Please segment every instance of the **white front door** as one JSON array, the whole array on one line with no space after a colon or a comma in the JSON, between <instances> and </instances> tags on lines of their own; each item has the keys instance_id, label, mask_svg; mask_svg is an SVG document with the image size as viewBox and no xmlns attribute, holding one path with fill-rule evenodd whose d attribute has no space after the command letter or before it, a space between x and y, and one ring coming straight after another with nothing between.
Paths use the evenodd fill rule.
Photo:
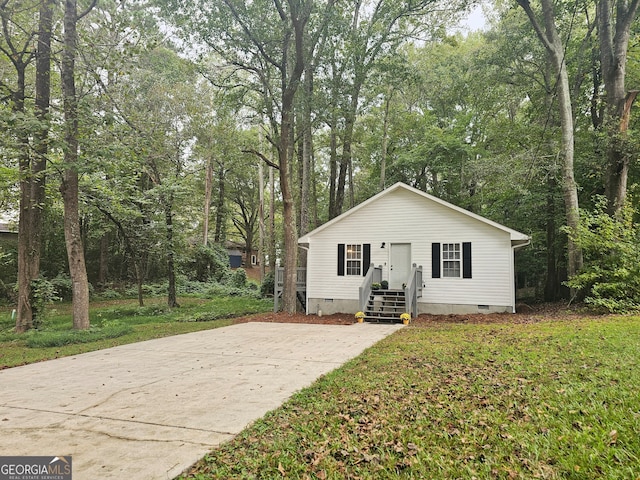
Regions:
<instances>
[{"instance_id":1,"label":"white front door","mask_svg":"<svg viewBox=\"0 0 640 480\"><path fill-rule=\"evenodd\" d=\"M389 289L401 289L402 285L406 283L411 272L411 244L405 243L391 244L389 280Z\"/></svg>"}]
</instances>

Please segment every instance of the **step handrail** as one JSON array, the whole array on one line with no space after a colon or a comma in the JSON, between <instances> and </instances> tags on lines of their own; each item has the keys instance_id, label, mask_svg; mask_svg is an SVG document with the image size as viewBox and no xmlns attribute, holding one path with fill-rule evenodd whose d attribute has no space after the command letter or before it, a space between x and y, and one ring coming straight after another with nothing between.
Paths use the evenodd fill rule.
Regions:
<instances>
[{"instance_id":1,"label":"step handrail","mask_svg":"<svg viewBox=\"0 0 640 480\"><path fill-rule=\"evenodd\" d=\"M380 283L382 280L382 266L380 265L376 267L371 263L367 273L365 276L361 285L359 288L359 299L360 311L364 312L366 308L367 302L371 293L371 287L373 283Z\"/></svg>"},{"instance_id":2,"label":"step handrail","mask_svg":"<svg viewBox=\"0 0 640 480\"><path fill-rule=\"evenodd\" d=\"M404 290L405 292L406 312L411 314L411 318L416 318L418 314L417 298L422 298L423 282L423 266L418 266L414 263L412 267L412 271Z\"/></svg>"}]
</instances>

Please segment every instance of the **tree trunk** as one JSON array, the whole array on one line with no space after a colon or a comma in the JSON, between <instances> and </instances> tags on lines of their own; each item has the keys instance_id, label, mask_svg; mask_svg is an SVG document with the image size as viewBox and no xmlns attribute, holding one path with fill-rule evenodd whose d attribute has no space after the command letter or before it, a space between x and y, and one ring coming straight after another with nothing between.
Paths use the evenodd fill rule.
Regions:
<instances>
[{"instance_id":1,"label":"tree trunk","mask_svg":"<svg viewBox=\"0 0 640 480\"><path fill-rule=\"evenodd\" d=\"M286 110L284 100L283 102L279 166L280 180L283 201L284 255L284 275L283 310L289 313L295 313L297 308L296 286L297 282L297 234L295 208L289 173L290 162L289 155L289 147L292 110L290 105Z\"/></svg>"},{"instance_id":2,"label":"tree trunk","mask_svg":"<svg viewBox=\"0 0 640 480\"><path fill-rule=\"evenodd\" d=\"M64 205L64 224L65 240L72 286L73 302L73 328L78 329L88 329L90 325L89 320L89 291L79 217L78 133L78 121L77 100L75 82L75 60L77 45L77 35L76 30L78 18L76 0L65 0L64 29L64 41L61 71L65 130L64 170L64 177L61 187Z\"/></svg>"},{"instance_id":3,"label":"tree trunk","mask_svg":"<svg viewBox=\"0 0 640 480\"><path fill-rule=\"evenodd\" d=\"M264 190L264 175L262 161L258 160L259 189L259 204L258 211L259 233L259 249L258 256L259 260L260 278L261 282L264 281L265 275L265 240L266 232L264 218L265 205Z\"/></svg>"},{"instance_id":4,"label":"tree trunk","mask_svg":"<svg viewBox=\"0 0 640 480\"><path fill-rule=\"evenodd\" d=\"M269 225L269 267L271 272L275 272L277 256L276 248L275 227L275 177L274 168L270 167L269 170L270 198L270 203L269 208L270 212L269 217L270 218Z\"/></svg>"},{"instance_id":5,"label":"tree trunk","mask_svg":"<svg viewBox=\"0 0 640 480\"><path fill-rule=\"evenodd\" d=\"M16 332L23 333L33 327L33 313L31 304L32 286L32 281L36 279L39 274L39 263L40 251L36 250L32 240L34 210L41 207L33 203L33 178L32 167L28 153L29 146L27 135L22 135L18 140L22 148L19 160L20 182L20 206L18 232L18 296L16 324ZM17 81L17 87L12 96L12 108L14 113L24 113L25 87L25 71L27 65L16 61Z\"/></svg>"},{"instance_id":6,"label":"tree trunk","mask_svg":"<svg viewBox=\"0 0 640 480\"><path fill-rule=\"evenodd\" d=\"M206 165L205 180L205 199L204 204L203 227L203 243L206 247L208 243L209 220L210 214L211 200L213 181L213 168L212 161L208 160Z\"/></svg>"},{"instance_id":7,"label":"tree trunk","mask_svg":"<svg viewBox=\"0 0 640 480\"><path fill-rule=\"evenodd\" d=\"M108 279L109 273L108 268L109 250L110 236L109 232L106 232L100 237L99 254L98 284L105 285Z\"/></svg>"},{"instance_id":8,"label":"tree trunk","mask_svg":"<svg viewBox=\"0 0 640 480\"><path fill-rule=\"evenodd\" d=\"M144 307L143 287L144 277L141 266L135 261L134 265L136 276L137 291L138 303L139 307Z\"/></svg>"},{"instance_id":9,"label":"tree trunk","mask_svg":"<svg viewBox=\"0 0 640 480\"><path fill-rule=\"evenodd\" d=\"M294 104L294 98L300 82L305 67L304 48L304 30L310 14L310 10L304 11L308 6L289 1L291 27L293 28L294 60L290 76L287 79L288 64L286 52L283 52L282 75L282 105L280 129L280 139L278 147L280 180L283 202L284 251L285 255L283 296L283 311L290 313L295 313L297 309L297 269L298 247L297 240L296 215L290 172L291 162Z\"/></svg>"},{"instance_id":10,"label":"tree trunk","mask_svg":"<svg viewBox=\"0 0 640 480\"><path fill-rule=\"evenodd\" d=\"M555 198L556 183L555 178L551 177L547 185L547 206L545 214L546 216L546 253L547 259L546 278L544 292L544 300L549 302L557 299L558 292L556 252L556 243Z\"/></svg>"},{"instance_id":11,"label":"tree trunk","mask_svg":"<svg viewBox=\"0 0 640 480\"><path fill-rule=\"evenodd\" d=\"M216 202L216 221L214 237L214 242L220 244L224 239L224 225L225 207L224 209L225 201L225 170L224 161L219 161L218 180L218 194Z\"/></svg>"},{"instance_id":12,"label":"tree trunk","mask_svg":"<svg viewBox=\"0 0 640 480\"><path fill-rule=\"evenodd\" d=\"M167 301L168 307L173 308L180 307L177 301L176 286L175 263L174 246L173 223L173 216L172 209L173 199L169 198L165 205L165 219L166 229L167 251L167 264L168 286L168 297Z\"/></svg>"},{"instance_id":13,"label":"tree trunk","mask_svg":"<svg viewBox=\"0 0 640 480\"><path fill-rule=\"evenodd\" d=\"M291 152L290 143L292 138L293 108L293 99L295 91L295 84L289 86L283 93L282 110L282 117L280 129L279 158L279 164L280 184L283 201L284 256L284 266L283 311L290 313L295 313L297 309L297 260L298 256L296 215L290 171L291 163Z\"/></svg>"},{"instance_id":14,"label":"tree trunk","mask_svg":"<svg viewBox=\"0 0 640 480\"><path fill-rule=\"evenodd\" d=\"M50 0L43 0L40 6L39 30L36 57L35 108L36 116L39 122L38 129L34 137L34 147L35 155L32 168L32 205L33 205L30 231L31 243L31 249L35 256L33 260L37 277L39 270L42 232L43 226L43 212L46 199L46 176L47 158L49 150L49 116L51 88L51 47L53 20L53 10L54 2Z\"/></svg>"},{"instance_id":15,"label":"tree trunk","mask_svg":"<svg viewBox=\"0 0 640 480\"><path fill-rule=\"evenodd\" d=\"M560 154L562 158L562 188L567 225L572 232L576 232L579 222L579 209L577 187L574 177L574 131L569 82L564 53L564 47L555 27L554 6L552 0L541 0L544 27L543 31L532 9L528 0L516 0L526 13L539 38L550 56L556 75L556 85L558 105L562 132L562 146ZM569 277L573 276L582 268L582 251L569 234L567 249L568 262L567 267Z\"/></svg>"},{"instance_id":16,"label":"tree trunk","mask_svg":"<svg viewBox=\"0 0 640 480\"><path fill-rule=\"evenodd\" d=\"M51 41L53 17L52 1L44 0L40 5L36 52L35 113L39 123L33 135L35 159L31 160L29 140L27 133L19 133L18 142L22 149L19 159L19 176L20 194L18 239L18 298L16 324L16 331L21 333L33 328L32 292L31 287L33 281L39 276L42 227L42 215L45 199L45 173L49 142L48 116L50 100ZM11 96L13 113L25 114L25 104L26 69L30 60L31 52L26 50L20 51L14 49L13 43L9 41L8 46L12 53L11 59L16 71L16 87ZM3 16L2 20L5 33L9 30L6 24L7 18Z\"/></svg>"},{"instance_id":17,"label":"tree trunk","mask_svg":"<svg viewBox=\"0 0 640 480\"><path fill-rule=\"evenodd\" d=\"M388 133L389 127L389 113L392 94L391 88L389 88L387 97L385 100L385 107L383 125L383 130L381 152L380 180L379 185L380 192L386 188L386 167L388 152L388 147L389 137Z\"/></svg>"},{"instance_id":18,"label":"tree trunk","mask_svg":"<svg viewBox=\"0 0 640 480\"><path fill-rule=\"evenodd\" d=\"M254 223L251 227L246 230L245 239L245 268L253 268L252 258L253 254L253 249L254 239L253 228L255 224Z\"/></svg>"},{"instance_id":19,"label":"tree trunk","mask_svg":"<svg viewBox=\"0 0 640 480\"><path fill-rule=\"evenodd\" d=\"M338 140L337 138L338 134L336 124L337 126L337 118L334 117L330 127L330 142L329 173L330 177L329 194L329 200L328 215L329 221L339 215L338 214L336 206L337 186L338 169L337 148Z\"/></svg>"},{"instance_id":20,"label":"tree trunk","mask_svg":"<svg viewBox=\"0 0 640 480\"><path fill-rule=\"evenodd\" d=\"M345 128L342 146L342 152L340 157L338 179L336 191L335 212L336 216L341 214L344 206L346 182L349 169L352 158L352 144L361 88L365 79L356 78L353 92L351 98L350 106L345 116Z\"/></svg>"},{"instance_id":21,"label":"tree trunk","mask_svg":"<svg viewBox=\"0 0 640 480\"><path fill-rule=\"evenodd\" d=\"M600 62L606 99L606 119L604 123L610 140L607 146L607 174L605 182L605 191L608 202L608 210L610 214L617 214L623 206L626 195L630 159L626 152L628 115L636 95L627 95L625 83L627 55L631 26L635 18L640 0L598 0L596 5L600 54Z\"/></svg>"},{"instance_id":22,"label":"tree trunk","mask_svg":"<svg viewBox=\"0 0 640 480\"><path fill-rule=\"evenodd\" d=\"M564 53L561 49L555 59L559 80L558 97L562 127L562 154L564 158L562 166L562 187L567 225L572 232L577 232L579 223L579 208L577 186L574 177L574 141L573 122L567 70L563 60ZM567 271L569 278L575 276L582 267L583 262L582 251L569 234L567 249L568 259Z\"/></svg>"},{"instance_id":23,"label":"tree trunk","mask_svg":"<svg viewBox=\"0 0 640 480\"><path fill-rule=\"evenodd\" d=\"M313 95L313 65L308 65L306 71L304 82L303 109L302 118L302 160L301 170L302 174L301 185L300 214L300 226L299 233L301 236L309 232L310 222L310 210L311 180L313 168L312 162L313 156L313 142L311 118L312 112L311 100ZM307 261L306 254L306 250L302 250L299 254L300 256L299 261L301 265L306 266Z\"/></svg>"}]
</instances>

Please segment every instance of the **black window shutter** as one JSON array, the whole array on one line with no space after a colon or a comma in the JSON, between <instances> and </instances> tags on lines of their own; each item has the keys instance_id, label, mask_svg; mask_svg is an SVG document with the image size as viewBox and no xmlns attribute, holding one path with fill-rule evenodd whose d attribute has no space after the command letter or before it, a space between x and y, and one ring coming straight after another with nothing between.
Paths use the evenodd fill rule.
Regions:
<instances>
[{"instance_id":1,"label":"black window shutter","mask_svg":"<svg viewBox=\"0 0 640 480\"><path fill-rule=\"evenodd\" d=\"M471 242L464 242L462 245L462 266L463 278L472 278L472 265L471 246Z\"/></svg>"},{"instance_id":2,"label":"black window shutter","mask_svg":"<svg viewBox=\"0 0 640 480\"><path fill-rule=\"evenodd\" d=\"M440 262L441 258L440 250L441 252L441 247L440 243L432 243L432 278L441 278L441 270L440 268L441 264Z\"/></svg>"},{"instance_id":3,"label":"black window shutter","mask_svg":"<svg viewBox=\"0 0 640 480\"><path fill-rule=\"evenodd\" d=\"M366 276L367 273L370 266L371 258L371 244L363 244L363 257L362 276Z\"/></svg>"},{"instance_id":4,"label":"black window shutter","mask_svg":"<svg viewBox=\"0 0 640 480\"><path fill-rule=\"evenodd\" d=\"M344 276L345 274L345 244L338 244L338 259L337 263L338 267L338 273L337 271L338 276Z\"/></svg>"}]
</instances>

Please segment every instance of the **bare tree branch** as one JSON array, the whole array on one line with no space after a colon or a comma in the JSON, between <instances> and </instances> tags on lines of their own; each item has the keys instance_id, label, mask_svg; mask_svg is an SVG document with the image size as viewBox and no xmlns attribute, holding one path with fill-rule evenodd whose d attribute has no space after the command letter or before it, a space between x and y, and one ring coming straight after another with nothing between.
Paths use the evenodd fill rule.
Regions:
<instances>
[{"instance_id":1,"label":"bare tree branch","mask_svg":"<svg viewBox=\"0 0 640 480\"><path fill-rule=\"evenodd\" d=\"M256 150L252 149L246 149L241 151L244 153L248 153L253 154L257 156L264 161L267 165L271 167L279 170L279 165L271 161L264 155Z\"/></svg>"}]
</instances>

